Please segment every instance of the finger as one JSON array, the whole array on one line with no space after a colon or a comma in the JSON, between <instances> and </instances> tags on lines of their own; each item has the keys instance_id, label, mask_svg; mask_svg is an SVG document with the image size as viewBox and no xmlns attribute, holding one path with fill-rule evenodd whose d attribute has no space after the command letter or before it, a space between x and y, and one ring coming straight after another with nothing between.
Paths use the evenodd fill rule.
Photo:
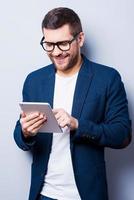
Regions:
<instances>
[{"instance_id":1,"label":"finger","mask_svg":"<svg viewBox=\"0 0 134 200\"><path fill-rule=\"evenodd\" d=\"M69 128L70 128L70 124L69 126L68 124L63 122L63 123L60 124L61 129L62 128L66 128L64 127Z\"/></svg>"},{"instance_id":2,"label":"finger","mask_svg":"<svg viewBox=\"0 0 134 200\"><path fill-rule=\"evenodd\" d=\"M44 123L41 124L41 125L35 128L30 130L29 128L30 131L27 131L23 132L24 136L27 137L35 136L38 132L40 128L41 128Z\"/></svg>"},{"instance_id":3,"label":"finger","mask_svg":"<svg viewBox=\"0 0 134 200\"><path fill-rule=\"evenodd\" d=\"M29 128L29 127L33 125L37 122L41 120L44 121L48 120L46 118L46 116L40 115L38 116L40 117L37 117L27 122L26 120L21 119L20 122L22 126L23 129L25 130Z\"/></svg>"},{"instance_id":4,"label":"finger","mask_svg":"<svg viewBox=\"0 0 134 200\"><path fill-rule=\"evenodd\" d=\"M52 110L54 114L55 115L60 114L65 112L65 110L61 108L57 109L54 109Z\"/></svg>"},{"instance_id":5,"label":"finger","mask_svg":"<svg viewBox=\"0 0 134 200\"><path fill-rule=\"evenodd\" d=\"M63 118L65 119L60 119L58 122L61 127L69 126L70 124L70 119L68 118Z\"/></svg>"},{"instance_id":6,"label":"finger","mask_svg":"<svg viewBox=\"0 0 134 200\"><path fill-rule=\"evenodd\" d=\"M40 129L44 124L45 122L41 124L41 125L34 129L33 128L33 132L32 130L33 134L38 133Z\"/></svg>"},{"instance_id":7,"label":"finger","mask_svg":"<svg viewBox=\"0 0 134 200\"><path fill-rule=\"evenodd\" d=\"M39 117L40 115L40 113L36 112L34 113L30 113L26 115L25 120L27 122Z\"/></svg>"},{"instance_id":8,"label":"finger","mask_svg":"<svg viewBox=\"0 0 134 200\"><path fill-rule=\"evenodd\" d=\"M42 125L47 121L45 120L41 119L39 120L31 126L30 125L27 129L28 132L34 133L39 130Z\"/></svg>"},{"instance_id":9,"label":"finger","mask_svg":"<svg viewBox=\"0 0 134 200\"><path fill-rule=\"evenodd\" d=\"M56 115L55 113L55 118L58 120L63 119L67 117L68 117L68 115L64 110L60 110Z\"/></svg>"},{"instance_id":10,"label":"finger","mask_svg":"<svg viewBox=\"0 0 134 200\"><path fill-rule=\"evenodd\" d=\"M62 109L54 109L52 110L54 114L56 114Z\"/></svg>"},{"instance_id":11,"label":"finger","mask_svg":"<svg viewBox=\"0 0 134 200\"><path fill-rule=\"evenodd\" d=\"M38 133L40 128L41 128L44 123L42 124L36 128L31 131L26 133L25 135L28 137L29 136L34 136L38 134L36 133Z\"/></svg>"}]
</instances>

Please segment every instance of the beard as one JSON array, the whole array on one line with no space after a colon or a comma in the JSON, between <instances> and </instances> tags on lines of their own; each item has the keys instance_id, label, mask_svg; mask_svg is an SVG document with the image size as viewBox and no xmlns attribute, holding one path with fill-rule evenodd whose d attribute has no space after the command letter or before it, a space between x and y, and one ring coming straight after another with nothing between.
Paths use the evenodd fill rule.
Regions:
<instances>
[{"instance_id":1,"label":"beard","mask_svg":"<svg viewBox=\"0 0 134 200\"><path fill-rule=\"evenodd\" d=\"M54 56L51 54L48 55L50 59L55 66L56 70L64 72L69 70L73 68L77 63L79 59L79 52L78 50L74 53L76 54L70 54L66 52L63 52L57 56Z\"/></svg>"}]
</instances>

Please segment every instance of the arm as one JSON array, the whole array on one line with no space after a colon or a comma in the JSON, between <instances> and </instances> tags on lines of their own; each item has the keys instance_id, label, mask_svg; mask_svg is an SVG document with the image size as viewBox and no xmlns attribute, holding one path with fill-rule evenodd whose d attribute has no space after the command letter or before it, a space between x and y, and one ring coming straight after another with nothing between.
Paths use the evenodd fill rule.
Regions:
<instances>
[{"instance_id":1,"label":"arm","mask_svg":"<svg viewBox=\"0 0 134 200\"><path fill-rule=\"evenodd\" d=\"M128 108L126 96L123 84L121 80L120 76L115 70L114 75L110 81L110 82L107 89L107 98L105 111L104 120L100 123L94 123L94 122L87 119L83 119L82 117L78 120L79 124L78 128L75 133L75 137L82 137L82 138L87 140L87 141L95 143L97 145L105 146L115 148L122 148L126 146L130 143L131 139L131 123L129 119L128 110Z\"/></svg>"},{"instance_id":2,"label":"arm","mask_svg":"<svg viewBox=\"0 0 134 200\"><path fill-rule=\"evenodd\" d=\"M38 113L36 112L31 114L27 114L27 116L24 112L22 113L21 114L20 119L17 121L16 126L14 132L14 138L17 145L23 150L27 150L31 149L34 144L35 144L36 140L36 135L37 135L39 130L43 124L44 124L47 119L45 118L47 117L40 113ZM32 96L30 92L28 92L30 87L29 86L29 79L27 78L24 85L23 90L23 101L30 101L30 96Z\"/></svg>"},{"instance_id":3,"label":"arm","mask_svg":"<svg viewBox=\"0 0 134 200\"><path fill-rule=\"evenodd\" d=\"M16 124L16 126L14 132L14 137L15 141L19 148L20 148L25 151L30 150L34 144L36 140L36 136L30 137L26 139L23 134L20 122L20 120L18 120Z\"/></svg>"}]
</instances>

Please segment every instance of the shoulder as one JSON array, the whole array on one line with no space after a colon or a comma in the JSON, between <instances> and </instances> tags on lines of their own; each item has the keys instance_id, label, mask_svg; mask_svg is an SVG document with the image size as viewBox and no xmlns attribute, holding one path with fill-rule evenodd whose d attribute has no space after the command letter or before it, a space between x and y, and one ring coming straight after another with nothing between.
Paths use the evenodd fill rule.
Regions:
<instances>
[{"instance_id":1,"label":"shoulder","mask_svg":"<svg viewBox=\"0 0 134 200\"><path fill-rule=\"evenodd\" d=\"M51 64L44 67L40 68L39 69L32 72L28 74L24 82L23 87L24 90L28 88L35 88L42 84L44 81L45 80L46 80L50 77L48 76L52 76L50 78L54 75L55 71L54 66L55 65Z\"/></svg>"},{"instance_id":2,"label":"shoulder","mask_svg":"<svg viewBox=\"0 0 134 200\"><path fill-rule=\"evenodd\" d=\"M82 70L86 72L85 74L88 74L92 79L92 86L96 88L96 87L101 89L99 90L106 90L104 89L109 88L114 85L120 85L122 81L121 78L120 73L113 67L109 66L94 62L86 58L85 59L87 60L84 60L85 64L84 66L85 70Z\"/></svg>"},{"instance_id":3,"label":"shoulder","mask_svg":"<svg viewBox=\"0 0 134 200\"><path fill-rule=\"evenodd\" d=\"M124 89L124 82L123 84L122 79L119 72L114 68L109 66L104 65L92 62L91 62L93 69L94 73L93 78L93 84L98 86L101 92L103 90L107 91L107 95L109 91L110 92L114 93L116 91L122 90L123 87Z\"/></svg>"},{"instance_id":4,"label":"shoulder","mask_svg":"<svg viewBox=\"0 0 134 200\"><path fill-rule=\"evenodd\" d=\"M109 76L114 76L119 75L119 73L115 67L105 65L98 63L97 63L90 61L91 65L95 74L96 72L98 75Z\"/></svg>"},{"instance_id":5,"label":"shoulder","mask_svg":"<svg viewBox=\"0 0 134 200\"><path fill-rule=\"evenodd\" d=\"M112 78L116 78L116 77L120 78L120 74L116 68L116 67L104 65L104 64L97 63L90 60L85 57L84 59L87 67L91 70L89 71L92 72L94 76L95 77L99 79L99 77L102 81L104 80L108 80Z\"/></svg>"},{"instance_id":6,"label":"shoulder","mask_svg":"<svg viewBox=\"0 0 134 200\"><path fill-rule=\"evenodd\" d=\"M49 75L54 72L54 68L53 64L51 64L46 66L45 66L34 71L28 74L27 78L25 79L40 79L45 78L43 77Z\"/></svg>"}]
</instances>

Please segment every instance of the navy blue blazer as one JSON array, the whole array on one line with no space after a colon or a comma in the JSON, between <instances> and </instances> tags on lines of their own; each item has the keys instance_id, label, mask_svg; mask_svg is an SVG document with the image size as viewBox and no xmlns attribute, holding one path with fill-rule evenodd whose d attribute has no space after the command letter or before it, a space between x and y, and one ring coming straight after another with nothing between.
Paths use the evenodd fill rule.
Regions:
<instances>
[{"instance_id":1,"label":"navy blue blazer","mask_svg":"<svg viewBox=\"0 0 134 200\"><path fill-rule=\"evenodd\" d=\"M79 72L74 95L72 111L72 116L78 119L79 123L78 129L70 134L70 146L75 179L78 190L82 200L108 200L104 153L104 147L118 148L122 148L128 145L131 139L131 126L128 113L128 106L124 87L119 74L115 69L94 63L90 61L85 57L83 55L83 63ZM31 184L29 200L36 200L42 188L47 168L49 157L51 150L52 140L53 134L47 133L40 133L28 140L23 137L20 124L18 120L14 133L14 137L17 144L22 150L32 150L33 156ZM55 69L53 64L35 71L28 75L24 84L23 91L23 101L34 102L49 102L53 108L53 102L55 79Z\"/></svg>"}]
</instances>

